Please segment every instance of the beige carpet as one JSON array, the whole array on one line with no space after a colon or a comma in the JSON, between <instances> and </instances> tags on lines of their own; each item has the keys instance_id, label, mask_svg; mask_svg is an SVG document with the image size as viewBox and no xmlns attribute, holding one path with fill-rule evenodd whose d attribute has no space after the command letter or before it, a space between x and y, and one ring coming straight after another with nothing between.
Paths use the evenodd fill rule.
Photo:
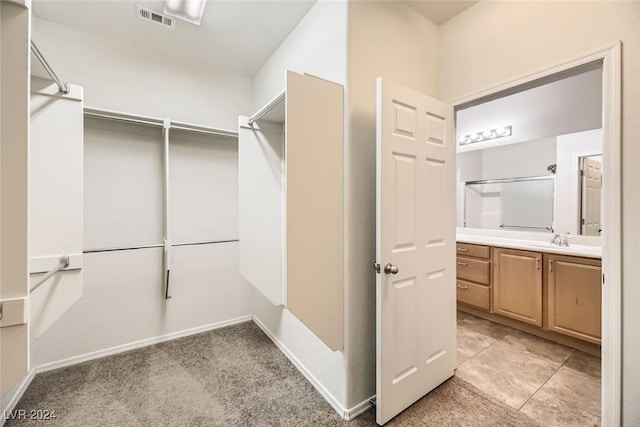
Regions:
<instances>
[{"instance_id":1,"label":"beige carpet","mask_svg":"<svg viewBox=\"0 0 640 427\"><path fill-rule=\"evenodd\" d=\"M232 426L375 426L375 417L373 409L348 423L343 421L318 393L255 324L249 322L164 343L37 375L16 409L55 411L56 419L48 421L22 420L8 420L6 426L28 425L67 426ZM484 395L472 386L454 377L429 394L388 424L397 426L536 426L535 422L511 408Z\"/></svg>"}]
</instances>

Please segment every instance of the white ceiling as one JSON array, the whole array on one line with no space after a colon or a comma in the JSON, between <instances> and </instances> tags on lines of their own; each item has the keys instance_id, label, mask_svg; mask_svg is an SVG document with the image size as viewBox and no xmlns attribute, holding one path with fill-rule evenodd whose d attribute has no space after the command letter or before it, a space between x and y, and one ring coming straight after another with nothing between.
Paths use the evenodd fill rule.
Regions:
<instances>
[{"instance_id":1,"label":"white ceiling","mask_svg":"<svg viewBox=\"0 0 640 427\"><path fill-rule=\"evenodd\" d=\"M208 0L200 27L178 19L174 30L137 18L136 5L141 5L163 12L163 1L143 1L121 0L112 1L78 0L34 0L32 4L34 16L130 44L182 61L216 68L251 77L255 74L314 4L316 0L275 1L269 0L233 1Z\"/></svg>"},{"instance_id":2,"label":"white ceiling","mask_svg":"<svg viewBox=\"0 0 640 427\"><path fill-rule=\"evenodd\" d=\"M438 25L440 25L477 3L479 0L474 1L452 0L443 1L429 0L404 0L403 2L430 20Z\"/></svg>"}]
</instances>

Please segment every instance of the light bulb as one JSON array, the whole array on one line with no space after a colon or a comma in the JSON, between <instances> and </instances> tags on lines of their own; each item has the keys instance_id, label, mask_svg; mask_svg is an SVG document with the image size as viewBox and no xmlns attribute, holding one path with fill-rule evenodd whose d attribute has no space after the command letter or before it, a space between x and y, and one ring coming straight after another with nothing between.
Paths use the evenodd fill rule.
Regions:
<instances>
[{"instance_id":1,"label":"light bulb","mask_svg":"<svg viewBox=\"0 0 640 427\"><path fill-rule=\"evenodd\" d=\"M499 132L501 136L507 136L511 134L511 130L510 127L502 127Z\"/></svg>"}]
</instances>

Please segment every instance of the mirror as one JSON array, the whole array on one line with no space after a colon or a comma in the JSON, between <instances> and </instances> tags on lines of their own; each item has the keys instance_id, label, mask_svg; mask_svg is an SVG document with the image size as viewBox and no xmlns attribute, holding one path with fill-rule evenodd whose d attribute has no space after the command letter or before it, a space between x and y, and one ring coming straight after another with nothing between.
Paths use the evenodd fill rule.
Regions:
<instances>
[{"instance_id":1,"label":"mirror","mask_svg":"<svg viewBox=\"0 0 640 427\"><path fill-rule=\"evenodd\" d=\"M602 230L600 221L602 173L602 62L594 62L488 98L479 100L456 108L458 227L511 231L581 234L587 236L599 236Z\"/></svg>"},{"instance_id":2,"label":"mirror","mask_svg":"<svg viewBox=\"0 0 640 427\"><path fill-rule=\"evenodd\" d=\"M501 230L568 233L599 237L601 230L600 218L602 162L601 147L602 129L588 131L531 141L457 153L458 175L458 227Z\"/></svg>"}]
</instances>

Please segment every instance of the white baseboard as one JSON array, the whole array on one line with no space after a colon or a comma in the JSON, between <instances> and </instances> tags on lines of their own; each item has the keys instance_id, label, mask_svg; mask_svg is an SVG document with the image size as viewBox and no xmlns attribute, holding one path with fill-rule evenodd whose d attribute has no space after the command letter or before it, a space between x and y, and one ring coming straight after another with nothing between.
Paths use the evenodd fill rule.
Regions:
<instances>
[{"instance_id":1,"label":"white baseboard","mask_svg":"<svg viewBox=\"0 0 640 427\"><path fill-rule=\"evenodd\" d=\"M259 318L253 315L253 321L271 340L280 350L294 365L334 409L343 420L351 420L367 410L372 406L369 400L364 401L350 409L344 408L341 404L323 385L305 366L270 330L266 326Z\"/></svg>"},{"instance_id":2,"label":"white baseboard","mask_svg":"<svg viewBox=\"0 0 640 427\"><path fill-rule=\"evenodd\" d=\"M30 370L20 383L13 389L13 395L10 399L5 406L3 401L2 409L2 413L0 413L0 427L4 425L7 419L5 415L9 413L16 408L17 403L18 403L31 383L36 373L36 368Z\"/></svg>"},{"instance_id":3,"label":"white baseboard","mask_svg":"<svg viewBox=\"0 0 640 427\"><path fill-rule=\"evenodd\" d=\"M160 336L141 340L89 353L71 357L69 358L36 366L35 371L39 373L70 366L84 362L97 359L131 350L156 344L192 335L217 329L228 326L253 320L253 315L247 315L236 318L193 328L175 332Z\"/></svg>"},{"instance_id":4,"label":"white baseboard","mask_svg":"<svg viewBox=\"0 0 640 427\"><path fill-rule=\"evenodd\" d=\"M371 400L375 399L375 395L347 410L346 409L343 419L349 421L357 417L371 408L373 405L371 402Z\"/></svg>"}]
</instances>

